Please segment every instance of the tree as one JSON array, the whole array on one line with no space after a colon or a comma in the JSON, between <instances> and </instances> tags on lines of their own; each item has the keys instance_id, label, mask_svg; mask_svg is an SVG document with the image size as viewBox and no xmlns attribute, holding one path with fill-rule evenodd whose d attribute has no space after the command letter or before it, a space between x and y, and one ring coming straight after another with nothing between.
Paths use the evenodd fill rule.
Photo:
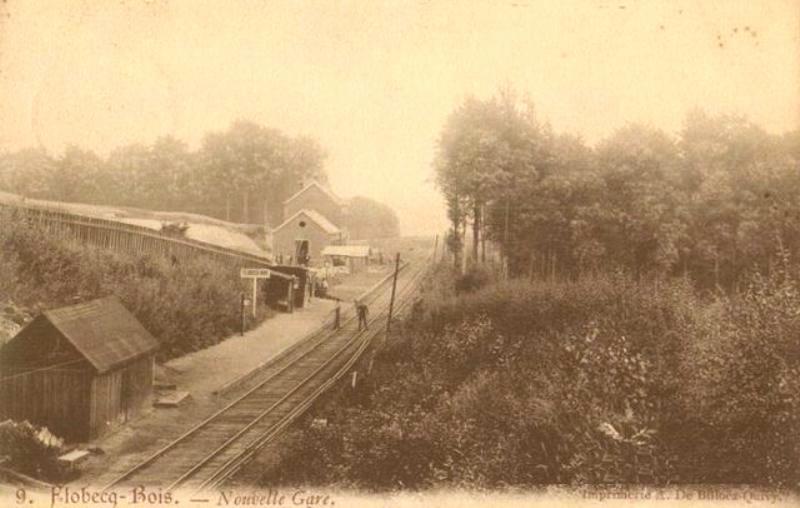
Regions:
<instances>
[{"instance_id":1,"label":"tree","mask_svg":"<svg viewBox=\"0 0 800 508\"><path fill-rule=\"evenodd\" d=\"M55 169L55 162L43 148L28 148L9 154L4 154L0 159L0 188L31 198L46 198L52 194L51 182Z\"/></svg>"},{"instance_id":2,"label":"tree","mask_svg":"<svg viewBox=\"0 0 800 508\"><path fill-rule=\"evenodd\" d=\"M519 101L511 92L505 91L485 102L469 97L448 119L440 136L435 164L436 182L445 195L453 225L454 235L458 235L459 223L463 226L472 218L472 258L477 261L480 236L482 229L504 244L506 220L502 220L503 226L498 229L498 217L513 199L514 190L539 179L538 163L544 163L546 158L547 132L536 121L530 101ZM495 220L486 229L483 224L486 209ZM452 243L461 246L462 241ZM503 245L505 253L509 245Z\"/></svg>"},{"instance_id":3,"label":"tree","mask_svg":"<svg viewBox=\"0 0 800 508\"><path fill-rule=\"evenodd\" d=\"M690 198L690 236L696 239L689 254L690 268L698 274L711 274L715 285L732 286L745 268L754 261L745 254L760 252L764 258L771 256L768 251L775 242L773 228L762 229L770 219L770 200L763 196L777 197L779 190L773 186L781 179L773 171L782 165L772 154L776 154L777 143L764 131L742 117L727 115L712 117L696 109L688 114L681 136L680 146L683 158L683 172ZM759 231L767 233L771 238L763 236ZM759 245L767 250L758 249Z\"/></svg>"},{"instance_id":4,"label":"tree","mask_svg":"<svg viewBox=\"0 0 800 508\"><path fill-rule=\"evenodd\" d=\"M356 196L349 201L345 218L345 224L352 239L363 239L397 237L400 233L399 228L399 220L395 212L388 206L366 197Z\"/></svg>"},{"instance_id":5,"label":"tree","mask_svg":"<svg viewBox=\"0 0 800 508\"><path fill-rule=\"evenodd\" d=\"M663 272L671 270L678 261L678 252L683 226L676 214L678 204L682 199L670 178L678 162L678 154L674 141L661 131L640 125L629 125L617 131L599 146L597 152L599 173L606 187L604 199L609 221L603 231L605 247L612 259L621 264L632 268L638 273L654 270Z\"/></svg>"},{"instance_id":6,"label":"tree","mask_svg":"<svg viewBox=\"0 0 800 508\"><path fill-rule=\"evenodd\" d=\"M65 150L63 154L57 161L50 181L51 195L52 199L71 202L77 201L89 203L97 203L102 200L99 183L103 162L94 152L82 149L71 144Z\"/></svg>"},{"instance_id":7,"label":"tree","mask_svg":"<svg viewBox=\"0 0 800 508\"><path fill-rule=\"evenodd\" d=\"M171 136L165 136L157 139L150 149L147 164L147 175L146 186L151 208L159 208L173 210L179 210L183 208L192 192L193 168L191 155L185 143Z\"/></svg>"},{"instance_id":8,"label":"tree","mask_svg":"<svg viewBox=\"0 0 800 508\"><path fill-rule=\"evenodd\" d=\"M225 218L232 221L231 207L234 196L241 196L241 213L238 219L243 222L268 222L270 217L281 217L283 200L297 190L297 184L308 178L315 178L322 181L326 179L323 169L325 154L317 142L305 137L289 138L279 131L263 127L251 122L237 121L225 132L208 134L203 143L200 158L207 183L206 187L216 193L222 190L225 198ZM261 196L260 210L250 202L253 194Z\"/></svg>"},{"instance_id":9,"label":"tree","mask_svg":"<svg viewBox=\"0 0 800 508\"><path fill-rule=\"evenodd\" d=\"M315 180L323 184L327 183L327 176L324 170L324 164L327 154L315 139L303 136L292 138L282 136L279 141L276 164L278 169L271 181L265 182L262 194L265 200L264 205L264 216L266 225L273 221L273 226L277 225L277 221L283 217L283 201L297 191L304 181Z\"/></svg>"},{"instance_id":10,"label":"tree","mask_svg":"<svg viewBox=\"0 0 800 508\"><path fill-rule=\"evenodd\" d=\"M200 166L200 173L199 178L202 183L203 194L211 208L211 214L219 216L217 204L220 204L220 197L224 205L224 219L228 221L232 220L231 212L233 195L237 189L237 180L234 175L238 167L234 164L231 150L223 133L215 132L206 135L203 139L198 159Z\"/></svg>"}]
</instances>

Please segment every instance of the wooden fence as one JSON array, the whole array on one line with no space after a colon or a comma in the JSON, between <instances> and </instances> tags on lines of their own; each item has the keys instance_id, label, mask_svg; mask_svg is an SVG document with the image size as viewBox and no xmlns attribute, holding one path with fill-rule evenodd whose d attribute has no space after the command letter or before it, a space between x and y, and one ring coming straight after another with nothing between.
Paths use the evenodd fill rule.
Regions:
<instances>
[{"instance_id":1,"label":"wooden fence","mask_svg":"<svg viewBox=\"0 0 800 508\"><path fill-rule=\"evenodd\" d=\"M201 257L223 262L237 268L244 267L269 268L282 273L287 271L273 264L270 258L223 247L192 239L172 236L159 231L136 225L35 206L0 203L0 208L6 209L32 223L40 224L56 237L76 239L80 242L127 253L161 256L177 261L181 261Z\"/></svg>"},{"instance_id":2,"label":"wooden fence","mask_svg":"<svg viewBox=\"0 0 800 508\"><path fill-rule=\"evenodd\" d=\"M269 268L274 274L272 285L276 294L295 294L294 307L304 307L307 284L311 285L306 267L277 265L269 258L183 237L178 237L145 227L33 205L10 204L0 202L0 209L5 209L32 224L39 224L56 238L73 239L83 243L131 254L161 256L176 262L202 258L220 262L237 272L241 268Z\"/></svg>"}]
</instances>

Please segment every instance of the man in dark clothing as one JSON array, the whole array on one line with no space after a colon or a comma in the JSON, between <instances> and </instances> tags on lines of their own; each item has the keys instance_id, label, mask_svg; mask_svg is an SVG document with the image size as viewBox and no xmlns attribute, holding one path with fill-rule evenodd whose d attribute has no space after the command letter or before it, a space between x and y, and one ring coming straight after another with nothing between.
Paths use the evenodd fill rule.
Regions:
<instances>
[{"instance_id":1,"label":"man in dark clothing","mask_svg":"<svg viewBox=\"0 0 800 508\"><path fill-rule=\"evenodd\" d=\"M368 309L367 305L360 301L356 301L356 308L358 319L358 330L360 331L362 328L362 323L365 330L368 328L367 321L368 313Z\"/></svg>"}]
</instances>

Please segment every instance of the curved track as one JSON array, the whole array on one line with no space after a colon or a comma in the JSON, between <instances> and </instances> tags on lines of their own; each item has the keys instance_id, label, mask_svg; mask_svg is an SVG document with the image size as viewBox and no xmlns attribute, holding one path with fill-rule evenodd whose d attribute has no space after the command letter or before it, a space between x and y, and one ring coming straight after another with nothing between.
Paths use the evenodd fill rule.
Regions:
<instances>
[{"instance_id":1,"label":"curved track","mask_svg":"<svg viewBox=\"0 0 800 508\"><path fill-rule=\"evenodd\" d=\"M313 335L299 347L269 365L260 373L258 382L235 400L139 464L111 482L106 488L142 485L162 487L171 490L178 488L194 491L202 490L218 486L234 473L259 449L270 441L312 404L314 400L354 365L373 337L384 331L391 290L384 284L376 288L364 299L369 300L372 316L370 329L358 332L355 317L346 318L338 330ZM412 269L406 264L398 277L395 306L396 316L408 305L425 269L424 265Z\"/></svg>"}]
</instances>

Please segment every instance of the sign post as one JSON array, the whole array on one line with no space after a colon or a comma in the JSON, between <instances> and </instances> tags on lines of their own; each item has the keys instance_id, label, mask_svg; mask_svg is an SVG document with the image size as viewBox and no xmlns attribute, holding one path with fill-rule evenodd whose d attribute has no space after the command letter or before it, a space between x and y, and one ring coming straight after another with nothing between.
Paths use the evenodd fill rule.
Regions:
<instances>
[{"instance_id":1,"label":"sign post","mask_svg":"<svg viewBox=\"0 0 800 508\"><path fill-rule=\"evenodd\" d=\"M254 318L256 317L257 305L258 279L269 279L271 275L271 270L263 268L241 268L239 277L252 279L252 313Z\"/></svg>"}]
</instances>

